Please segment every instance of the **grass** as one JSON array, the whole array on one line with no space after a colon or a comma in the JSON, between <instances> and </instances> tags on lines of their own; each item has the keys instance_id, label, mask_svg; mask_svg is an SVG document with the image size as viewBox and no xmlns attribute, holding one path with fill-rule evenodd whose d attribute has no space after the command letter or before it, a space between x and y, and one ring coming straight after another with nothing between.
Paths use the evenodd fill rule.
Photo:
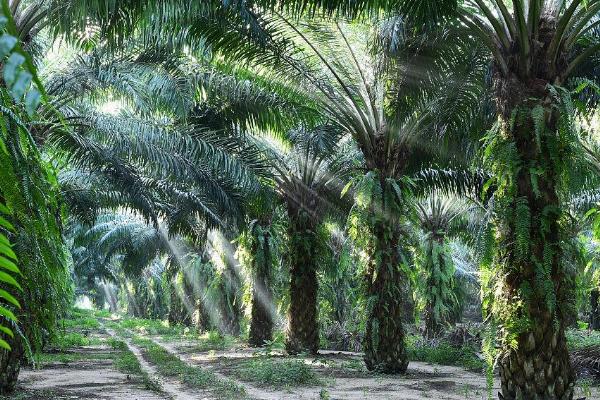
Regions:
<instances>
[{"instance_id":1,"label":"grass","mask_svg":"<svg viewBox=\"0 0 600 400\"><path fill-rule=\"evenodd\" d=\"M87 336L77 332L69 332L59 331L55 337L51 341L50 346L63 351L70 348L94 345L97 345L102 343L101 339L95 338L91 338Z\"/></svg>"},{"instance_id":2,"label":"grass","mask_svg":"<svg viewBox=\"0 0 600 400\"><path fill-rule=\"evenodd\" d=\"M368 371L365 364L363 360L359 360L353 359L351 360L345 361L341 363L341 368L343 369L347 369L354 370L360 372L368 372Z\"/></svg>"},{"instance_id":3,"label":"grass","mask_svg":"<svg viewBox=\"0 0 600 400\"><path fill-rule=\"evenodd\" d=\"M99 318L109 318L111 315L110 311L106 310L94 310L93 313L94 317Z\"/></svg>"},{"instance_id":4,"label":"grass","mask_svg":"<svg viewBox=\"0 0 600 400\"><path fill-rule=\"evenodd\" d=\"M147 372L143 370L137 358L129 349L127 344L123 341L110 338L109 341L109 345L114 349L119 351L118 355L114 360L113 364L117 370L123 373L133 375L140 376L144 384L145 388L157 392L161 392L162 390L159 383L152 379Z\"/></svg>"},{"instance_id":5,"label":"grass","mask_svg":"<svg viewBox=\"0 0 600 400\"><path fill-rule=\"evenodd\" d=\"M315 373L303 360L295 359L279 359L267 357L253 360L243 364L235 373L240 379L256 383L263 386L269 386L274 388L318 385L322 383Z\"/></svg>"},{"instance_id":6,"label":"grass","mask_svg":"<svg viewBox=\"0 0 600 400\"><path fill-rule=\"evenodd\" d=\"M42 366L54 362L69 363L78 361L113 360L114 367L121 372L130 375L140 377L146 388L156 392L162 392L159 384L151 379L147 372L143 370L137 358L129 349L125 342L110 337L106 342L116 352L80 353L74 352L64 353L67 349L104 343L100 338L91 338L79 332L70 332L65 330L58 333L51 342L51 346L62 352L56 353L44 353L37 355L37 363ZM74 329L93 330L101 328L97 319L99 312L76 309L71 310L69 318L61 320L61 325L67 329Z\"/></svg>"},{"instance_id":7,"label":"grass","mask_svg":"<svg viewBox=\"0 0 600 400\"><path fill-rule=\"evenodd\" d=\"M121 329L130 330L136 333L150 335L173 336L184 335L189 328L181 326L173 326L169 325L168 321L146 319L126 317L116 323Z\"/></svg>"},{"instance_id":8,"label":"grass","mask_svg":"<svg viewBox=\"0 0 600 400\"><path fill-rule=\"evenodd\" d=\"M36 355L36 362L39 366L43 367L45 365L53 363L66 363L64 364L80 361L84 361L105 360L114 358L114 353L84 353L86 354L78 353L42 353Z\"/></svg>"},{"instance_id":9,"label":"grass","mask_svg":"<svg viewBox=\"0 0 600 400\"><path fill-rule=\"evenodd\" d=\"M221 399L238 399L246 397L245 389L232 381L221 379L211 372L196 366L190 366L160 346L150 340L136 337L133 342L142 348L144 356L150 363L154 364L158 371L162 376L176 378L191 388L208 389L212 391Z\"/></svg>"},{"instance_id":10,"label":"grass","mask_svg":"<svg viewBox=\"0 0 600 400\"><path fill-rule=\"evenodd\" d=\"M567 342L569 349L574 350L580 349L585 347L593 345L600 346L600 331L586 331L580 330L570 329L566 331Z\"/></svg>"},{"instance_id":11,"label":"grass","mask_svg":"<svg viewBox=\"0 0 600 400\"><path fill-rule=\"evenodd\" d=\"M189 351L196 352L204 352L209 351L224 350L230 348L235 345L236 341L234 337L227 335L222 335L215 331L211 331L195 339L196 343Z\"/></svg>"},{"instance_id":12,"label":"grass","mask_svg":"<svg viewBox=\"0 0 600 400\"><path fill-rule=\"evenodd\" d=\"M64 319L60 320L58 326L64 329L68 329L89 330L98 329L100 325L93 311L73 308Z\"/></svg>"},{"instance_id":13,"label":"grass","mask_svg":"<svg viewBox=\"0 0 600 400\"><path fill-rule=\"evenodd\" d=\"M442 365L459 366L472 371L482 371L485 367L485 362L476 355L477 349L471 346L464 346L459 348L452 346L448 343L440 342L433 345L423 341L420 337L410 336L407 339L407 348L410 361L419 361Z\"/></svg>"}]
</instances>

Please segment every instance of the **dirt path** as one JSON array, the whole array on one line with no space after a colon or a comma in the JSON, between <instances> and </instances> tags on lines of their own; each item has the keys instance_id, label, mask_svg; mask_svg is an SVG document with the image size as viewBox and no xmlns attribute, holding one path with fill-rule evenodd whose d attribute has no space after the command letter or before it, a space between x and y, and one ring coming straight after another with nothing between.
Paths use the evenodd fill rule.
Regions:
<instances>
[{"instance_id":1,"label":"dirt path","mask_svg":"<svg viewBox=\"0 0 600 400\"><path fill-rule=\"evenodd\" d=\"M183 384L176 380L167 378L160 375L155 367L145 360L140 349L132 343L130 339L128 338L118 336L112 329L106 329L107 333L111 336L125 342L130 351L136 356L143 370L147 372L151 378L159 382L160 385L167 398L175 400L185 400L210 399L210 394L197 391L189 391Z\"/></svg>"},{"instance_id":2,"label":"dirt path","mask_svg":"<svg viewBox=\"0 0 600 400\"><path fill-rule=\"evenodd\" d=\"M241 381L233 376L236 366L253 356L253 350L245 348L223 351L187 352L194 344L184 342L176 343L163 341L156 338L150 339L188 364L210 369L216 374L235 381L246 388L247 393L254 399L268 400L283 399L317 399L321 398L358 400L359 399L425 400L430 399L446 400L487 399L486 380L483 374L472 373L457 367L440 366L416 362L411 362L407 376L400 377L376 375L364 372L350 370L343 365L362 363L360 355L352 353L338 353L326 352L322 357L305 359L319 375L325 377L325 384L320 386L306 387L288 387L284 389L272 389ZM499 389L496 383L494 394Z\"/></svg>"},{"instance_id":3,"label":"dirt path","mask_svg":"<svg viewBox=\"0 0 600 400\"><path fill-rule=\"evenodd\" d=\"M165 395L148 390L139 378L117 371L113 364L112 358L117 352L106 345L100 345L80 347L71 349L64 354L65 359L73 359L65 362L58 361L48 363L40 369L22 369L15 398L30 400L83 399L118 400L128 399L145 400L157 400L166 399ZM106 335L100 333L96 336L102 339L107 339Z\"/></svg>"},{"instance_id":4,"label":"dirt path","mask_svg":"<svg viewBox=\"0 0 600 400\"><path fill-rule=\"evenodd\" d=\"M152 342L161 347L171 354L177 357L182 361L189 365L209 369L218 379L234 381L235 383L244 388L249 398L256 400L261 400L274 399L274 397L268 397L264 390L260 389L221 373L217 369L210 365L196 362L193 361L191 357L178 351L176 347L169 343L164 342L152 337L148 337ZM275 397L278 399L283 397Z\"/></svg>"},{"instance_id":5,"label":"dirt path","mask_svg":"<svg viewBox=\"0 0 600 400\"><path fill-rule=\"evenodd\" d=\"M308 386L267 387L240 373L250 360L263 360L276 363L285 359L276 357L257 357L257 350L238 345L225 350L211 350L209 346L199 347L199 341L178 338L174 341L167 338L139 334L135 336L148 339L189 366L198 367L213 374L217 380L231 382L244 388L248 398L258 400L346 399L351 400L487 400L486 380L484 375L466 371L462 368L411 362L406 376L389 376L372 374L364 370L360 353L323 352L320 356L300 359L321 379L319 383ZM162 376L156 366L146 360L144 350L126 334L118 334L111 329L101 329L96 333L91 333L103 344L71 348L37 370L26 369L22 371L17 399L22 400L79 400L88 399L111 400L219 400L219 395L209 387L192 389L174 376ZM151 379L160 383L162 394L149 390L140 376L131 376L118 371L114 363L119 350L115 350L106 344L110 336L123 341L139 362L142 369ZM575 398L600 399L600 387L586 386L579 382ZM495 381L494 394L499 390Z\"/></svg>"}]
</instances>

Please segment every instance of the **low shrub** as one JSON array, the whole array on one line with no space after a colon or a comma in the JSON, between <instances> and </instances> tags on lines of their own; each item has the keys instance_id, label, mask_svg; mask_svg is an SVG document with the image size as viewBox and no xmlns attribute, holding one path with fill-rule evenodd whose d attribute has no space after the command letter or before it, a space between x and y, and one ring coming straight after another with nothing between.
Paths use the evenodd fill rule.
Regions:
<instances>
[{"instance_id":1,"label":"low shrub","mask_svg":"<svg viewBox=\"0 0 600 400\"><path fill-rule=\"evenodd\" d=\"M278 387L316 385L321 383L317 376L310 367L303 360L294 359L296 360L268 358L263 358L252 360L246 363L235 372L243 380L254 382L266 386Z\"/></svg>"}]
</instances>

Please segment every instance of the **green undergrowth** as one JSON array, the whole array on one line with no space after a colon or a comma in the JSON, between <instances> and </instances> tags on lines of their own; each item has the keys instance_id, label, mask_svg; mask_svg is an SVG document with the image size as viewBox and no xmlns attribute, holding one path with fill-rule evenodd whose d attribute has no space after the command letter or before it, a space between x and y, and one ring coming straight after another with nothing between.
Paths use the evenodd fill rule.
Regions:
<instances>
[{"instance_id":1,"label":"green undergrowth","mask_svg":"<svg viewBox=\"0 0 600 400\"><path fill-rule=\"evenodd\" d=\"M442 365L457 366L473 371L483 371L485 367L485 361L478 357L477 354L480 350L472 346L466 345L462 347L456 347L442 341L433 344L423 341L422 338L415 336L407 336L407 349L410 360Z\"/></svg>"},{"instance_id":2,"label":"green undergrowth","mask_svg":"<svg viewBox=\"0 0 600 400\"><path fill-rule=\"evenodd\" d=\"M93 313L94 317L99 318L108 318L111 316L111 312L107 310L95 310L91 313Z\"/></svg>"},{"instance_id":3,"label":"green undergrowth","mask_svg":"<svg viewBox=\"0 0 600 400\"><path fill-rule=\"evenodd\" d=\"M113 321L119 328L129 330L138 334L168 336L184 336L190 329L182 326L173 326L169 325L168 321L146 319L126 317L120 320Z\"/></svg>"},{"instance_id":4,"label":"green undergrowth","mask_svg":"<svg viewBox=\"0 0 600 400\"><path fill-rule=\"evenodd\" d=\"M76 332L59 331L54 338L50 341L50 347L63 351L70 348L88 346L97 345L102 344L102 340L98 338L94 337L90 337L86 335Z\"/></svg>"},{"instance_id":5,"label":"green undergrowth","mask_svg":"<svg viewBox=\"0 0 600 400\"><path fill-rule=\"evenodd\" d=\"M316 386L323 383L321 379L317 376L310 366L300 359L288 359L266 357L249 360L238 367L235 373L240 379L261 385L277 388L304 386Z\"/></svg>"},{"instance_id":6,"label":"green undergrowth","mask_svg":"<svg viewBox=\"0 0 600 400\"><path fill-rule=\"evenodd\" d=\"M195 352L201 352L221 350L225 350L234 347L238 342L234 337L227 335L223 335L216 331L211 331L194 338L194 346L188 351Z\"/></svg>"},{"instance_id":7,"label":"green undergrowth","mask_svg":"<svg viewBox=\"0 0 600 400\"><path fill-rule=\"evenodd\" d=\"M119 320L106 320L108 321L104 321L104 327L110 329L111 329L116 332L117 335L121 337L131 338L133 335L130 330L126 329L127 328L122 327Z\"/></svg>"},{"instance_id":8,"label":"green undergrowth","mask_svg":"<svg viewBox=\"0 0 600 400\"><path fill-rule=\"evenodd\" d=\"M67 314L64 318L60 320L58 326L66 330L72 329L79 330L89 330L98 329L100 325L96 315L90 310L85 310L76 308L72 308Z\"/></svg>"},{"instance_id":9,"label":"green undergrowth","mask_svg":"<svg viewBox=\"0 0 600 400\"><path fill-rule=\"evenodd\" d=\"M114 358L114 354L102 352L94 353L80 353L70 352L68 353L61 352L57 353L40 353L35 356L35 362L37 366L42 368L48 364L57 363L64 363L66 364L81 361L87 361L110 360Z\"/></svg>"},{"instance_id":10,"label":"green undergrowth","mask_svg":"<svg viewBox=\"0 0 600 400\"><path fill-rule=\"evenodd\" d=\"M147 372L143 370L136 356L130 351L125 342L110 338L107 343L115 350L118 350L118 355L114 358L114 362L113 364L117 370L123 373L132 375L139 376L144 384L145 388L157 392L162 392L161 387L159 383L152 379Z\"/></svg>"},{"instance_id":11,"label":"green undergrowth","mask_svg":"<svg viewBox=\"0 0 600 400\"><path fill-rule=\"evenodd\" d=\"M367 373L369 372L366 367L366 366L363 360L357 359L349 359L351 360L343 361L340 365L342 369L351 370L359 372Z\"/></svg>"},{"instance_id":12,"label":"green undergrowth","mask_svg":"<svg viewBox=\"0 0 600 400\"><path fill-rule=\"evenodd\" d=\"M177 379L186 385L191 388L204 389L211 390L220 399L239 399L246 398L245 389L232 381L221 379L211 372L196 366L191 366L187 364L174 355L170 353L162 347L147 339L135 337L133 341L135 345L139 346L142 350L145 358L156 367L160 375Z\"/></svg>"},{"instance_id":13,"label":"green undergrowth","mask_svg":"<svg viewBox=\"0 0 600 400\"><path fill-rule=\"evenodd\" d=\"M594 331L580 330L570 329L566 331L567 343L570 350L577 350L585 347L592 346L600 346L600 331Z\"/></svg>"}]
</instances>

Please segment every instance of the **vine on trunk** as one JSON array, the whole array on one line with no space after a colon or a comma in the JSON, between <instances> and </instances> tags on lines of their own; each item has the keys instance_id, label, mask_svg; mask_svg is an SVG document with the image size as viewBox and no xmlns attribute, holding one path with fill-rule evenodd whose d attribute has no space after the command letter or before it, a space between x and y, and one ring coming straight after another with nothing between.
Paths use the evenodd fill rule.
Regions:
<instances>
[{"instance_id":1,"label":"vine on trunk","mask_svg":"<svg viewBox=\"0 0 600 400\"><path fill-rule=\"evenodd\" d=\"M495 256L483 260L484 291L495 295L484 299L484 313L491 315L497 327L502 351L498 355L504 399L531 398L535 395L544 398L571 398L573 391L574 376L569 361L564 332L564 316L570 312L569 306L571 279L562 262L563 230L565 222L560 194L568 181L568 165L575 157L574 143L578 141L573 121L574 115L569 93L565 89L548 86L545 98L526 98L513 108L509 117L501 117L485 138L484 155L485 163L492 173L496 189L493 199L494 222L492 231ZM491 346L488 342L488 355Z\"/></svg>"},{"instance_id":2,"label":"vine on trunk","mask_svg":"<svg viewBox=\"0 0 600 400\"><path fill-rule=\"evenodd\" d=\"M408 365L408 359L404 340L405 334L402 320L404 315L411 314L409 296L410 291L409 278L410 254L407 250L407 224L406 216L412 194L413 183L408 177L397 180L380 176L371 170L358 182L356 190L356 205L350 217L350 233L360 249L366 295L365 304L367 320L364 344L365 360L368 369L388 373L404 373Z\"/></svg>"}]
</instances>

